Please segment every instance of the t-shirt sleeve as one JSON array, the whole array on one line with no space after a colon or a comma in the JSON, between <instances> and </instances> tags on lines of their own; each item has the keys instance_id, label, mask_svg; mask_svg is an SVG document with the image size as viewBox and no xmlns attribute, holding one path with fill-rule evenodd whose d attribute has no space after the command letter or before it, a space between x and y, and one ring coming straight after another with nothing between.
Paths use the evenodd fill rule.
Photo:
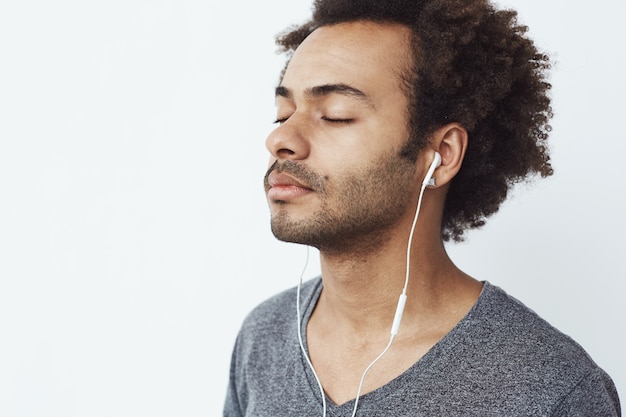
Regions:
<instances>
[{"instance_id":1,"label":"t-shirt sleeve","mask_svg":"<svg viewBox=\"0 0 626 417\"><path fill-rule=\"evenodd\" d=\"M567 396L563 400L551 416L554 417L621 417L621 408L619 398L614 383L606 373L600 369L596 368L585 376Z\"/></svg>"},{"instance_id":2,"label":"t-shirt sleeve","mask_svg":"<svg viewBox=\"0 0 626 417\"><path fill-rule=\"evenodd\" d=\"M235 346L233 350L230 367L230 374L223 411L223 417L243 417L244 415L241 409L237 387L237 382L240 377L237 370L237 354L240 336L238 337Z\"/></svg>"}]
</instances>

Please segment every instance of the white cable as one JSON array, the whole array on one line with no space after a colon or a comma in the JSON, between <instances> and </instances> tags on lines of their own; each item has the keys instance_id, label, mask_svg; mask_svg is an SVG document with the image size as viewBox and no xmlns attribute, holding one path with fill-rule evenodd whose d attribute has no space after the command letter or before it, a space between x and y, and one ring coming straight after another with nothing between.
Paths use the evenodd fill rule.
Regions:
<instances>
[{"instance_id":1,"label":"white cable","mask_svg":"<svg viewBox=\"0 0 626 417\"><path fill-rule=\"evenodd\" d=\"M382 358L384 354L388 351L398 331L404 307L404 303L406 299L406 293L408 285L410 269L410 261L411 245L421 206L424 191L427 185L426 180L422 185L418 199L418 202L408 241L407 250L406 272L405 283L396 311L392 327L390 339L386 347L368 366L365 370L361 378L355 401L352 417L356 416L357 409L361 391L366 376L369 371L378 360Z\"/></svg>"},{"instance_id":2,"label":"white cable","mask_svg":"<svg viewBox=\"0 0 626 417\"><path fill-rule=\"evenodd\" d=\"M392 334L388 343L384 350L371 362L365 370L363 374L359 385L352 415L352 417L355 417L356 415L361 390L366 376L369 371L373 366L389 349L395 337L396 336Z\"/></svg>"},{"instance_id":3,"label":"white cable","mask_svg":"<svg viewBox=\"0 0 626 417\"><path fill-rule=\"evenodd\" d=\"M326 417L326 403L325 394L320 380L317 374L307 353L303 343L301 331L302 325L302 316L300 313L300 296L304 273L305 273L308 264L309 258L309 248L310 247L306 246L306 258L304 267L300 276L299 282L297 288L297 298L296 309L298 328L298 338L300 347L303 354L314 376L319 388L322 400L323 410L322 417Z\"/></svg>"},{"instance_id":4,"label":"white cable","mask_svg":"<svg viewBox=\"0 0 626 417\"><path fill-rule=\"evenodd\" d=\"M409 277L410 273L410 256L413 237L419 214L423 197L423 194L427 186L427 182L425 180L421 187L417 206L408 241L406 259L407 259L406 266L406 271L405 284L402 293L405 294L408 286Z\"/></svg>"},{"instance_id":5,"label":"white cable","mask_svg":"<svg viewBox=\"0 0 626 417\"><path fill-rule=\"evenodd\" d=\"M433 162L421 186L416 209L408 240L406 258L406 270L405 283L399 300L391 330L391 335L388 343L384 350L369 364L362 375L356 395L352 417L356 416L361 391L367 374L372 367L383 357L390 348L394 339L397 334L402 316L406 299L406 295L410 273L410 260L413 237L420 211L423 195L434 170L437 166ZM323 409L322 417L326 417L326 406L325 394L319 378L314 368L304 347L301 334L302 318L300 312L300 294L303 278L309 259L309 248L307 245L307 255L305 265L301 275L297 289L297 309L298 337L301 350L316 380L321 393Z\"/></svg>"}]
</instances>

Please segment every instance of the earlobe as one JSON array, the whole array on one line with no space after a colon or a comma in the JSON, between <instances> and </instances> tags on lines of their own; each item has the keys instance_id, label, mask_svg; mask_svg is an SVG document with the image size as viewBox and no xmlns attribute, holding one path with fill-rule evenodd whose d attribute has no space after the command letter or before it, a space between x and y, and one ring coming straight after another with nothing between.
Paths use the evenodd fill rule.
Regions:
<instances>
[{"instance_id":1,"label":"earlobe","mask_svg":"<svg viewBox=\"0 0 626 417\"><path fill-rule=\"evenodd\" d=\"M457 174L460 171L467 147L468 143L468 134L466 129L461 125L457 123L451 123L440 128L432 135L431 145L441 156L441 163L434 173L435 183L434 187L440 187L450 182Z\"/></svg>"}]
</instances>

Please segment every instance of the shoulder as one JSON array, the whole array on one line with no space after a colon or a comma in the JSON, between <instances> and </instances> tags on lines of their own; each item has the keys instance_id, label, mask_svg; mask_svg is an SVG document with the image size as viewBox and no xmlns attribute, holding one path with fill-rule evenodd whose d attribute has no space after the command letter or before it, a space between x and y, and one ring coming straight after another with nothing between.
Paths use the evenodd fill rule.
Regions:
<instances>
[{"instance_id":1,"label":"shoulder","mask_svg":"<svg viewBox=\"0 0 626 417\"><path fill-rule=\"evenodd\" d=\"M494 285L486 283L481 297L467 318L472 330L468 331L465 343L473 347L469 350L478 356L473 360L484 365L483 371L488 368L499 388L506 386L512 395L537 396L536 401L544 404L553 410L558 407L570 410L568 406L579 406L585 394L604 399L603 405L619 404L613 383L608 375L600 368L580 345L570 337L557 329L521 302Z\"/></svg>"},{"instance_id":2,"label":"shoulder","mask_svg":"<svg viewBox=\"0 0 626 417\"><path fill-rule=\"evenodd\" d=\"M568 417L573 415L614 416L621 416L621 407L619 397L615 386L612 380L603 370L597 368L590 371L568 394L560 403L556 409L552 414L552 417Z\"/></svg>"},{"instance_id":3,"label":"shoulder","mask_svg":"<svg viewBox=\"0 0 626 417\"><path fill-rule=\"evenodd\" d=\"M540 355L547 358L554 357L559 360L567 358L593 366L595 365L589 356L581 346L570 337L557 329L520 301L509 295L505 291L487 282L477 304L470 314L470 318L476 322L479 334L487 344L483 347L489 350L501 351L504 355L509 352L518 355Z\"/></svg>"},{"instance_id":4,"label":"shoulder","mask_svg":"<svg viewBox=\"0 0 626 417\"><path fill-rule=\"evenodd\" d=\"M585 374L596 366L584 349L570 337L557 329L517 299L509 295L497 286L485 282L485 287L477 304L468 317L475 322L476 335L483 344L483 351L492 353L495 359L501 356L503 360L524 361L536 360L559 369L563 367L562 372L578 374ZM569 363L578 365L570 369L563 365Z\"/></svg>"}]
</instances>

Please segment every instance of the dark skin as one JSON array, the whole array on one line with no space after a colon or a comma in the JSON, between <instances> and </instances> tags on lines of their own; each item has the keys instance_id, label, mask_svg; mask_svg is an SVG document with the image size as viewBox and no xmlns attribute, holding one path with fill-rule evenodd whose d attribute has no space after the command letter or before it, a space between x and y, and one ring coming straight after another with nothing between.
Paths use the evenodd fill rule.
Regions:
<instances>
[{"instance_id":1,"label":"dark skin","mask_svg":"<svg viewBox=\"0 0 626 417\"><path fill-rule=\"evenodd\" d=\"M332 239L318 243L324 287L307 327L307 341L312 361L328 397L338 405L354 399L363 371L386 346L398 298L404 286L408 235L412 224L421 183L436 151L442 155L442 164L435 172L436 186L426 190L413 242L410 261L411 271L407 294L407 303L399 333L391 348L369 373L361 394L377 389L401 374L417 361L465 316L478 297L483 285L456 267L445 251L441 235L441 225L445 198L451 181L460 170L467 147L468 134L461 124L451 123L438 128L407 171L391 163L385 172L391 180L386 187L373 186L378 181L373 173L381 160L395 161L409 136L408 101L398 76L406 69L406 57L410 55L410 34L406 27L396 24L357 21L318 28L298 47L285 72L277 97L278 115L281 125L267 138L267 146L272 156L269 163L290 161L303 165L326 181L323 194L292 173L274 177L267 189L272 218L327 236L322 228L353 217L359 220L371 215L389 199L390 189L396 188L393 195L402 195L402 201L396 201L384 210L385 223L375 223L375 233L359 229L338 229ZM346 185L358 179L367 191L355 208L341 197ZM316 86L348 85L364 93L365 98L330 90L320 95L310 95ZM321 213L336 221L316 222ZM358 211L364 206L372 209Z\"/></svg>"}]
</instances>

